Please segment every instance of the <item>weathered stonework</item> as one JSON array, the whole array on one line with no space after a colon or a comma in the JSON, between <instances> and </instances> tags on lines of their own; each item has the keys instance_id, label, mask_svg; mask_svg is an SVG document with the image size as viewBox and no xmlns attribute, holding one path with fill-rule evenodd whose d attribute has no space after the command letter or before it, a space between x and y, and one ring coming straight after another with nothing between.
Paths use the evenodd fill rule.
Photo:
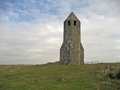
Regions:
<instances>
[{"instance_id":1,"label":"weathered stonework","mask_svg":"<svg viewBox=\"0 0 120 90\"><path fill-rule=\"evenodd\" d=\"M80 28L81 27L80 24L81 26L80 22L73 12L67 17L67 18L64 22L64 36L63 43L60 49L60 63L67 64L84 64L84 49L81 43L81 37L80 33L81 35Z\"/></svg>"}]
</instances>

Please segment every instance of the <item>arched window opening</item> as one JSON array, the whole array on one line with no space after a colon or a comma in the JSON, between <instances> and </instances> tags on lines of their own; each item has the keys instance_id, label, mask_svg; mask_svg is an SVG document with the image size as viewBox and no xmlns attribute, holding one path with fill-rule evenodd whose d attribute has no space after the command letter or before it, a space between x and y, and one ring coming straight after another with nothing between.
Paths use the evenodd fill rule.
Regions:
<instances>
[{"instance_id":1,"label":"arched window opening","mask_svg":"<svg viewBox=\"0 0 120 90\"><path fill-rule=\"evenodd\" d=\"M74 21L74 26L76 26L76 21Z\"/></svg>"},{"instance_id":2,"label":"arched window opening","mask_svg":"<svg viewBox=\"0 0 120 90\"><path fill-rule=\"evenodd\" d=\"M68 21L68 25L70 26L70 21Z\"/></svg>"}]
</instances>

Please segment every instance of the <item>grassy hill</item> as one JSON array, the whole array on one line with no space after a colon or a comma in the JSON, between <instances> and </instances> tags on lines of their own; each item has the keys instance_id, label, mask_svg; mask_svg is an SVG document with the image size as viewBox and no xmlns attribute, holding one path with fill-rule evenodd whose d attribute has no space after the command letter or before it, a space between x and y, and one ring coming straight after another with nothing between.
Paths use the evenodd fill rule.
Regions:
<instances>
[{"instance_id":1,"label":"grassy hill","mask_svg":"<svg viewBox=\"0 0 120 90\"><path fill-rule=\"evenodd\" d=\"M98 64L74 65L61 65L57 63L52 63L54 64L36 65L1 65L0 68L0 90L120 90L120 79L112 79L108 77L107 76L108 68L113 69L113 68L116 69L120 68L120 64Z\"/></svg>"}]
</instances>

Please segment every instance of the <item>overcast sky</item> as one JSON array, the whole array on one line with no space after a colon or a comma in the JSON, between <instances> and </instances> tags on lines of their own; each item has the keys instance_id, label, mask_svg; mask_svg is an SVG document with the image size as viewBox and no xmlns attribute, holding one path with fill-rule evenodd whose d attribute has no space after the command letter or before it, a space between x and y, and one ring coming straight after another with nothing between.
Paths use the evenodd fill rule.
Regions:
<instances>
[{"instance_id":1,"label":"overcast sky","mask_svg":"<svg viewBox=\"0 0 120 90\"><path fill-rule=\"evenodd\" d=\"M82 39L82 43L85 50L85 62L95 61L104 62L120 62L120 0L0 0L0 64L40 64L50 62L54 62L59 60L59 50L63 41L63 23L64 21L70 13L72 11L74 12L81 22L82 26L81 29Z\"/></svg>"}]
</instances>

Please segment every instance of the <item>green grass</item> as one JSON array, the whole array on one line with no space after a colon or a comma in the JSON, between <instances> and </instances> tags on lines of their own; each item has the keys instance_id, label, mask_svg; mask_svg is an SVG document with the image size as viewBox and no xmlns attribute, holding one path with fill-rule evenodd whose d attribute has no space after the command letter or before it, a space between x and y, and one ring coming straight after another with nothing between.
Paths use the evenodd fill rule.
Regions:
<instances>
[{"instance_id":1,"label":"green grass","mask_svg":"<svg viewBox=\"0 0 120 90\"><path fill-rule=\"evenodd\" d=\"M51 64L39 65L1 65L0 68L0 90L120 90L116 88L118 85L114 83L116 82L120 82L119 80L114 80L106 79L103 74L102 71L108 64L98 64L74 65L62 65L55 63ZM110 66L115 66L119 67L120 65L120 64L110 64Z\"/></svg>"}]
</instances>

